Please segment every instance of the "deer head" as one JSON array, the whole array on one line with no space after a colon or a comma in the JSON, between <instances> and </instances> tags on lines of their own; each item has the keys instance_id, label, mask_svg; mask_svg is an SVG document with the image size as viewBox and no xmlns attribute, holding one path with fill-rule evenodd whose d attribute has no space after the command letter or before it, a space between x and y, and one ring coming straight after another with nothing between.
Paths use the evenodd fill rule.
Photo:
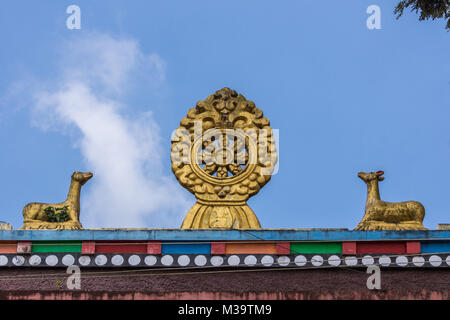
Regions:
<instances>
[{"instance_id":1,"label":"deer head","mask_svg":"<svg viewBox=\"0 0 450 320\"><path fill-rule=\"evenodd\" d=\"M87 181L93 177L93 173L89 172L83 173L84 172L80 172L76 171L78 172L74 172L72 176L72 180L79 182L82 185L84 185Z\"/></svg>"},{"instance_id":2,"label":"deer head","mask_svg":"<svg viewBox=\"0 0 450 320\"><path fill-rule=\"evenodd\" d=\"M383 181L384 179L385 178L381 176L384 174L384 171L379 171L375 172L369 172L371 173L360 172L358 173L358 177L364 181L365 183L369 183L369 182L374 180Z\"/></svg>"}]
</instances>

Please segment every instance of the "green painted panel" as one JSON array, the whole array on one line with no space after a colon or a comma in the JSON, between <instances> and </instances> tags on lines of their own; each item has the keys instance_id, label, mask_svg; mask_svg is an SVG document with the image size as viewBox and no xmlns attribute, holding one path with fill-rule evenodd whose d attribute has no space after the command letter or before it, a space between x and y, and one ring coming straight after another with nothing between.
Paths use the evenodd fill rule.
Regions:
<instances>
[{"instance_id":1,"label":"green painted panel","mask_svg":"<svg viewBox=\"0 0 450 320\"><path fill-rule=\"evenodd\" d=\"M82 247L82 242L80 241L33 241L32 244L32 252L77 252L81 253Z\"/></svg>"},{"instance_id":2,"label":"green painted panel","mask_svg":"<svg viewBox=\"0 0 450 320\"><path fill-rule=\"evenodd\" d=\"M319 253L333 253L342 254L342 242L307 242L295 243L291 242L291 254L302 253L306 254Z\"/></svg>"}]
</instances>

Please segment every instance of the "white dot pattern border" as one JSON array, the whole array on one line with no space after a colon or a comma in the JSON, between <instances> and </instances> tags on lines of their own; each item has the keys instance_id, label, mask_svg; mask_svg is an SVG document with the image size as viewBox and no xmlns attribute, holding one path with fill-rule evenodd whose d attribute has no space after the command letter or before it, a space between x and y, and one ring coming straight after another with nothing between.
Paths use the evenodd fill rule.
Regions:
<instances>
[{"instance_id":1,"label":"white dot pattern border","mask_svg":"<svg viewBox=\"0 0 450 320\"><path fill-rule=\"evenodd\" d=\"M73 264L83 267L153 267L157 268L207 267L259 267L264 268L273 267L287 268L291 267L318 268L366 267L375 264L385 268L389 267L404 268L412 267L417 268L450 268L450 255L446 254L420 255L362 255L310 254L275 255L267 254L239 254L219 255L197 254L165 254L161 255L141 254L105 254L83 255L79 253L34 253L30 255L0 254L0 267L66 267Z\"/></svg>"}]
</instances>

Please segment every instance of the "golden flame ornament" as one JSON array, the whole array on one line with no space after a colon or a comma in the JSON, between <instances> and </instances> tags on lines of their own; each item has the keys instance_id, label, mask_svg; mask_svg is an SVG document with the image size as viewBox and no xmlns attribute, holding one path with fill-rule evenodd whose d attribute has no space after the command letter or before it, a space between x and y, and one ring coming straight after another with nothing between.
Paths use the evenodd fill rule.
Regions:
<instances>
[{"instance_id":1,"label":"golden flame ornament","mask_svg":"<svg viewBox=\"0 0 450 320\"><path fill-rule=\"evenodd\" d=\"M263 112L243 96L228 88L224 88L197 103L196 107L189 110L186 117L181 120L180 125L173 136L171 152L172 170L180 184L196 196L197 202L188 212L182 224L181 229L261 229L260 224L255 214L246 202L250 197L258 193L260 189L270 180L277 162L277 155L273 131L267 118L263 117Z\"/></svg>"}]
</instances>

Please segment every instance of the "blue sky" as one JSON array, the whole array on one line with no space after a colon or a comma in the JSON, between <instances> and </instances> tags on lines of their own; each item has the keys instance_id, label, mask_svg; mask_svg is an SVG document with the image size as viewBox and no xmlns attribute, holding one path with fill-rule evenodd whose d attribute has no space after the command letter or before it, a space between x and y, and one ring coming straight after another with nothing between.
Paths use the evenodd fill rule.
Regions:
<instances>
[{"instance_id":1,"label":"blue sky","mask_svg":"<svg viewBox=\"0 0 450 320\"><path fill-rule=\"evenodd\" d=\"M0 7L0 167L3 173L0 188L0 218L18 228L22 225L22 208L29 202L58 202L65 199L71 172L92 170L97 175L83 187L81 220L85 227L178 227L195 198L177 183L170 169L170 135L194 103L223 87L231 87L256 103L280 134L280 160L278 174L249 202L264 228L354 228L364 213L366 186L356 175L358 171L385 170L385 180L380 185L382 199L388 201L418 200L426 207L425 226L434 230L438 223L450 223L450 169L450 60L450 35L443 20L419 22L415 13L406 12L399 21L392 14L396 1L285 1L281 3L270 1L78 1L3 1ZM381 30L368 30L366 8L373 3L381 7ZM68 30L66 9L71 3L81 7L81 30Z\"/></svg>"}]
</instances>

